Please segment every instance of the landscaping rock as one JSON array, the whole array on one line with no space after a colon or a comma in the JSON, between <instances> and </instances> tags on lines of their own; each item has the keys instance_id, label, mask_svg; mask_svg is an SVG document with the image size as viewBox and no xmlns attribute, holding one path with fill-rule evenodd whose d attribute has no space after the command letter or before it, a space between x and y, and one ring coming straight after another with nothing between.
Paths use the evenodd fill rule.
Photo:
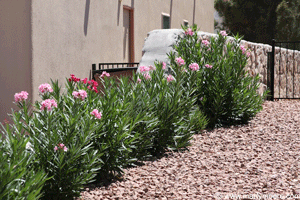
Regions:
<instances>
[{"instance_id":1,"label":"landscaping rock","mask_svg":"<svg viewBox=\"0 0 300 200\"><path fill-rule=\"evenodd\" d=\"M300 101L296 100L283 100L285 101L267 102L263 103L263 109L248 125L226 128L220 128L209 131L204 131L198 135L194 135L189 151L179 152L169 152L167 156L155 161L144 162L145 165L134 168L125 169L123 180L114 183L105 188L105 186L83 191L81 199L175 199L222 199L237 198L229 195L243 195L244 199L270 199L272 194L274 199L287 199L288 195L299 195L300 187L299 166L300 150ZM278 198L280 194L282 198Z\"/></svg>"}]
</instances>

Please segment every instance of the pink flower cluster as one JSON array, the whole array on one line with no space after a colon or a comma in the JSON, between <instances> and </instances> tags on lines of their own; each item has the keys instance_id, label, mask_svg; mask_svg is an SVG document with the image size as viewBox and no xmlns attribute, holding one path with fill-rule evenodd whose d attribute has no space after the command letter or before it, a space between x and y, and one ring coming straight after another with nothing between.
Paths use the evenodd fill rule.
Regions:
<instances>
[{"instance_id":1,"label":"pink flower cluster","mask_svg":"<svg viewBox=\"0 0 300 200\"><path fill-rule=\"evenodd\" d=\"M212 65L206 64L205 67L208 68L212 68Z\"/></svg>"},{"instance_id":2,"label":"pink flower cluster","mask_svg":"<svg viewBox=\"0 0 300 200\"><path fill-rule=\"evenodd\" d=\"M43 94L49 92L53 92L53 90L50 85L51 84L45 83L43 84L41 84L38 89L39 89L39 92Z\"/></svg>"},{"instance_id":3,"label":"pink flower cluster","mask_svg":"<svg viewBox=\"0 0 300 200\"><path fill-rule=\"evenodd\" d=\"M83 79L80 80L85 84L87 83L87 78Z\"/></svg>"},{"instance_id":4,"label":"pink flower cluster","mask_svg":"<svg viewBox=\"0 0 300 200\"><path fill-rule=\"evenodd\" d=\"M189 65L189 68L193 71L198 71L199 69L199 65L197 63L193 63Z\"/></svg>"},{"instance_id":5,"label":"pink flower cluster","mask_svg":"<svg viewBox=\"0 0 300 200\"><path fill-rule=\"evenodd\" d=\"M227 36L228 35L225 30L221 31L220 30L220 34L223 36Z\"/></svg>"},{"instance_id":6,"label":"pink flower cluster","mask_svg":"<svg viewBox=\"0 0 300 200\"><path fill-rule=\"evenodd\" d=\"M139 70L140 68L140 72L149 72L150 71L150 67L144 66L140 66Z\"/></svg>"},{"instance_id":7,"label":"pink flower cluster","mask_svg":"<svg viewBox=\"0 0 300 200\"><path fill-rule=\"evenodd\" d=\"M191 28L189 28L185 31L185 35L188 35L193 36L194 34L194 33Z\"/></svg>"},{"instance_id":8,"label":"pink flower cluster","mask_svg":"<svg viewBox=\"0 0 300 200\"><path fill-rule=\"evenodd\" d=\"M166 67L166 63L164 62L162 62L162 69L164 69L165 71Z\"/></svg>"},{"instance_id":9,"label":"pink flower cluster","mask_svg":"<svg viewBox=\"0 0 300 200\"><path fill-rule=\"evenodd\" d=\"M96 109L94 109L91 113L91 115L95 116L95 118L100 119L101 119L102 115L103 114Z\"/></svg>"},{"instance_id":10,"label":"pink flower cluster","mask_svg":"<svg viewBox=\"0 0 300 200\"><path fill-rule=\"evenodd\" d=\"M87 92L84 90L80 90L77 92L78 91L73 91L73 93L72 94L75 99L80 98L82 100L84 100L87 96Z\"/></svg>"},{"instance_id":11,"label":"pink flower cluster","mask_svg":"<svg viewBox=\"0 0 300 200\"><path fill-rule=\"evenodd\" d=\"M240 45L240 49L241 49L243 54L247 54L246 55L248 58L250 56L250 52L248 51L247 50L244 46L245 45Z\"/></svg>"},{"instance_id":12,"label":"pink flower cluster","mask_svg":"<svg viewBox=\"0 0 300 200\"><path fill-rule=\"evenodd\" d=\"M89 81L88 82L89 86L87 87L88 89L93 91L97 93L98 93L98 92L97 88L98 84L96 81L92 80L91 80Z\"/></svg>"},{"instance_id":13,"label":"pink flower cluster","mask_svg":"<svg viewBox=\"0 0 300 200\"><path fill-rule=\"evenodd\" d=\"M137 83L141 83L141 79L139 77L137 80Z\"/></svg>"},{"instance_id":14,"label":"pink flower cluster","mask_svg":"<svg viewBox=\"0 0 300 200\"><path fill-rule=\"evenodd\" d=\"M240 49L241 49L243 54L247 53L246 52L246 47L245 49L244 45L240 45Z\"/></svg>"},{"instance_id":15,"label":"pink flower cluster","mask_svg":"<svg viewBox=\"0 0 300 200\"><path fill-rule=\"evenodd\" d=\"M20 102L27 99L28 97L28 93L26 91L22 91L19 93L15 93L14 98L16 103L19 102Z\"/></svg>"},{"instance_id":16,"label":"pink flower cluster","mask_svg":"<svg viewBox=\"0 0 300 200\"><path fill-rule=\"evenodd\" d=\"M179 57L175 59L175 62L180 66L185 64L185 61L180 57Z\"/></svg>"},{"instance_id":17,"label":"pink flower cluster","mask_svg":"<svg viewBox=\"0 0 300 200\"><path fill-rule=\"evenodd\" d=\"M100 76L101 78L106 77L110 77L110 74L105 71L104 70Z\"/></svg>"},{"instance_id":18,"label":"pink flower cluster","mask_svg":"<svg viewBox=\"0 0 300 200\"><path fill-rule=\"evenodd\" d=\"M156 69L154 66L150 65L149 64L149 69L153 71L153 70L157 70Z\"/></svg>"},{"instance_id":19,"label":"pink flower cluster","mask_svg":"<svg viewBox=\"0 0 300 200\"><path fill-rule=\"evenodd\" d=\"M252 54L248 51L247 50L246 56L249 57L250 57L250 54Z\"/></svg>"},{"instance_id":20,"label":"pink flower cluster","mask_svg":"<svg viewBox=\"0 0 300 200\"><path fill-rule=\"evenodd\" d=\"M174 78L171 74L167 76L167 82L170 82L174 80Z\"/></svg>"},{"instance_id":21,"label":"pink flower cluster","mask_svg":"<svg viewBox=\"0 0 300 200\"><path fill-rule=\"evenodd\" d=\"M206 46L209 46L210 44L211 43L207 40L203 40L200 42Z\"/></svg>"},{"instance_id":22,"label":"pink flower cluster","mask_svg":"<svg viewBox=\"0 0 300 200\"><path fill-rule=\"evenodd\" d=\"M72 76L68 79L70 83L71 82L77 82L81 81L81 79L74 76L76 75L72 74L69 76Z\"/></svg>"},{"instance_id":23,"label":"pink flower cluster","mask_svg":"<svg viewBox=\"0 0 300 200\"><path fill-rule=\"evenodd\" d=\"M149 67L145 66L140 66L139 68L140 72L146 72L146 73L152 70L152 71L157 69L153 66L151 65L147 66Z\"/></svg>"},{"instance_id":24,"label":"pink flower cluster","mask_svg":"<svg viewBox=\"0 0 300 200\"><path fill-rule=\"evenodd\" d=\"M65 152L69 151L68 150L68 149L63 143L59 143L57 147L56 145L54 148L54 152L55 152L60 149L64 151Z\"/></svg>"},{"instance_id":25,"label":"pink flower cluster","mask_svg":"<svg viewBox=\"0 0 300 200\"><path fill-rule=\"evenodd\" d=\"M150 80L151 79L151 75L150 77L149 73L145 73L144 76L144 77L146 80Z\"/></svg>"},{"instance_id":26,"label":"pink flower cluster","mask_svg":"<svg viewBox=\"0 0 300 200\"><path fill-rule=\"evenodd\" d=\"M43 103L41 103L42 105L40 108L40 110L43 110L41 111L45 110L46 107L47 111L51 111L53 107L57 108L57 104L55 100L53 99L47 99L41 102Z\"/></svg>"}]
</instances>

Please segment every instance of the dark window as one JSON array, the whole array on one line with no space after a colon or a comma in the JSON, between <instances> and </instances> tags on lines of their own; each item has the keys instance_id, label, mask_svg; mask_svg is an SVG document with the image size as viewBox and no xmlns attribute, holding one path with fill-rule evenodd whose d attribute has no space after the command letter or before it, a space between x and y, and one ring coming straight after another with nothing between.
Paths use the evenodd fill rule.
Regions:
<instances>
[{"instance_id":1,"label":"dark window","mask_svg":"<svg viewBox=\"0 0 300 200\"><path fill-rule=\"evenodd\" d=\"M169 29L170 27L170 17L165 15L162 15L162 25L163 27L161 28L165 29Z\"/></svg>"},{"instance_id":2,"label":"dark window","mask_svg":"<svg viewBox=\"0 0 300 200\"><path fill-rule=\"evenodd\" d=\"M183 24L186 28L189 24L188 21L185 21L185 19Z\"/></svg>"}]
</instances>

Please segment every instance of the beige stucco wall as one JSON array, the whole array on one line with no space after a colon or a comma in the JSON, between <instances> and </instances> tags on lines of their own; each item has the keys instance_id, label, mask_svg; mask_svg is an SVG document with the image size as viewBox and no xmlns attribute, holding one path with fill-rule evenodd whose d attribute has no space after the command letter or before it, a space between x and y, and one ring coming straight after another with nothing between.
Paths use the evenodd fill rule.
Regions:
<instances>
[{"instance_id":1,"label":"beige stucco wall","mask_svg":"<svg viewBox=\"0 0 300 200\"><path fill-rule=\"evenodd\" d=\"M180 28L183 20L187 20L191 26L194 18L196 24L204 31L213 32L213 0L207 0L126 0L101 0L95 1L86 0L0 0L0 65L1 69L0 82L1 86L0 109L0 118L1 122L12 106L13 97L14 93L24 90L28 91L33 101L40 100L38 94L38 86L53 79L58 79L62 84L71 73L81 78L90 77L90 71L93 63L110 62L125 62L128 51L124 46L128 47L128 40L124 31L126 24L126 15L123 11L124 5L134 8L134 34L135 62L139 62L142 56L142 49L148 32L162 27L162 13L170 14L171 18L171 28ZM193 6L196 1L195 17Z\"/></svg>"},{"instance_id":2,"label":"beige stucco wall","mask_svg":"<svg viewBox=\"0 0 300 200\"><path fill-rule=\"evenodd\" d=\"M139 62L142 56L142 48L148 32L152 30L161 28L161 23L162 13L166 13L171 15L171 28L179 28L184 20L188 20L191 25L193 21L193 10L194 0L175 1L147 0L140 1L134 0L100 0L96 1L86 0L82 1L66 0L57 0L47 1L33 0L32 8L33 58L33 87L34 99L38 99L38 93L37 88L39 84L50 81L50 78L55 79L63 80L72 73L82 78L89 77L89 71L93 63L108 62L124 62L124 47L126 36L124 36L125 14L122 7L126 5L134 8L135 62ZM213 32L213 1L209 0L196 0L195 21L204 31Z\"/></svg>"},{"instance_id":3,"label":"beige stucco wall","mask_svg":"<svg viewBox=\"0 0 300 200\"><path fill-rule=\"evenodd\" d=\"M143 55L141 50L144 44L144 40L147 36L147 33L153 30L162 28L162 13L169 14L171 21L171 28L177 29L180 28L183 23L183 20L187 20L189 22L189 26L193 24L193 18L196 25L203 31L213 33L214 31L214 2L211 0L180 0L182 1L174 0L163 1L161 0L147 0L139 1L134 1L135 15L135 55L135 59L138 63ZM195 17L193 16L194 10L194 2L195 4ZM128 1L123 0L123 3L128 2Z\"/></svg>"},{"instance_id":4,"label":"beige stucco wall","mask_svg":"<svg viewBox=\"0 0 300 200\"><path fill-rule=\"evenodd\" d=\"M31 99L32 95L31 86L31 24L30 20L31 0L1 0L0 3L0 123L7 117L7 113L11 113L11 107L16 108L12 102L14 101L14 94L23 90L28 92Z\"/></svg>"}]
</instances>

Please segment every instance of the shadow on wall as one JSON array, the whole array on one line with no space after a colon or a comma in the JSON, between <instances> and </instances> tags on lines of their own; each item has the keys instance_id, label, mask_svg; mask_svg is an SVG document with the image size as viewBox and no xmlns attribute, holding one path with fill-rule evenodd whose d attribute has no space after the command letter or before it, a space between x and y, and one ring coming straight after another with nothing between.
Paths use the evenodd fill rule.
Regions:
<instances>
[{"instance_id":1,"label":"shadow on wall","mask_svg":"<svg viewBox=\"0 0 300 200\"><path fill-rule=\"evenodd\" d=\"M86 0L85 14L84 21L84 33L86 37L87 35L88 22L89 16L90 2L90 0Z\"/></svg>"},{"instance_id":2,"label":"shadow on wall","mask_svg":"<svg viewBox=\"0 0 300 200\"><path fill-rule=\"evenodd\" d=\"M119 26L120 10L121 5L121 1L118 2L118 6L117 19L117 26Z\"/></svg>"}]
</instances>

